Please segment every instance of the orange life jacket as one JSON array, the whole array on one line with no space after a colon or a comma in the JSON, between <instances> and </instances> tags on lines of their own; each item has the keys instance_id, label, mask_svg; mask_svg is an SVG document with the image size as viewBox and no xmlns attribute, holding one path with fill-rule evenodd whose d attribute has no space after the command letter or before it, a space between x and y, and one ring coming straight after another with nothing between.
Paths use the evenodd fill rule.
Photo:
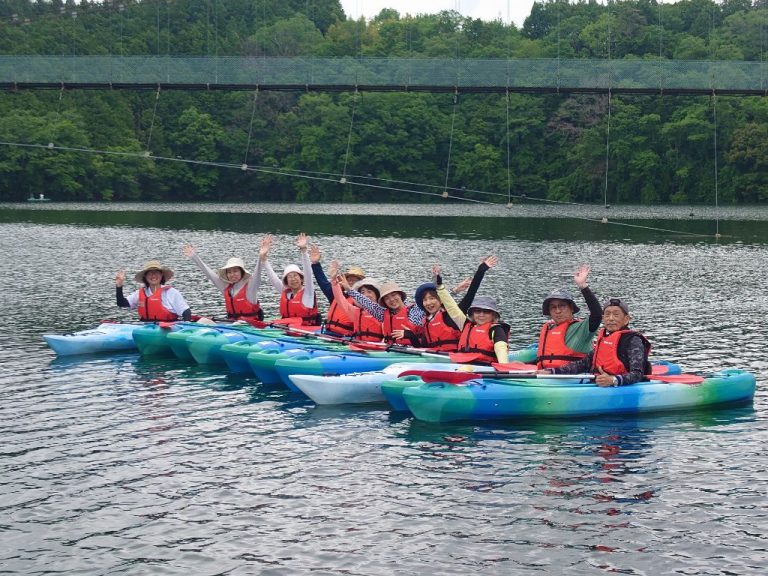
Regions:
<instances>
[{"instance_id":1,"label":"orange life jacket","mask_svg":"<svg viewBox=\"0 0 768 576\"><path fill-rule=\"evenodd\" d=\"M461 331L456 328L449 326L446 322L446 313L444 309L439 309L432 319L426 321L424 328L424 335L426 342L426 346L437 351L456 351L458 347Z\"/></svg>"},{"instance_id":2,"label":"orange life jacket","mask_svg":"<svg viewBox=\"0 0 768 576\"><path fill-rule=\"evenodd\" d=\"M382 322L378 321L371 313L364 309L359 309L354 322L354 328L353 339L360 340L366 342L381 342L384 338L384 334Z\"/></svg>"},{"instance_id":3,"label":"orange life jacket","mask_svg":"<svg viewBox=\"0 0 768 576\"><path fill-rule=\"evenodd\" d=\"M412 305L402 306L398 312L394 314L387 308L384 311L383 327L385 339L396 344L407 345L411 344L410 339L405 338L397 339L393 339L391 335L394 330L408 330L415 334L421 334L421 327L415 325L409 318L409 311Z\"/></svg>"},{"instance_id":4,"label":"orange life jacket","mask_svg":"<svg viewBox=\"0 0 768 576\"><path fill-rule=\"evenodd\" d=\"M608 335L605 334L605 328L602 328L598 334L593 354L592 368L592 372L598 373L600 368L610 375L618 375L627 373L628 369L619 358L618 351L620 342L623 337L631 335L641 336L645 349L644 374L651 374L651 367L647 360L651 347L649 342L641 333L626 329L616 331Z\"/></svg>"},{"instance_id":5,"label":"orange life jacket","mask_svg":"<svg viewBox=\"0 0 768 576\"><path fill-rule=\"evenodd\" d=\"M585 353L576 351L568 347L565 342L566 332L571 325L582 320L573 319L569 321L556 324L551 321L545 323L541 328L538 345L536 362L538 368L552 368L564 365L571 361L577 360L586 357Z\"/></svg>"},{"instance_id":6,"label":"orange life jacket","mask_svg":"<svg viewBox=\"0 0 768 576\"><path fill-rule=\"evenodd\" d=\"M303 305L302 298L305 288L301 288L300 290L293 294L292 298L288 299L288 293L291 289L286 289L281 293L280 306L281 318L302 318L302 325L309 326L318 326L320 323L320 316L317 304L317 299L315 294L314 301L314 305L311 309Z\"/></svg>"},{"instance_id":7,"label":"orange life jacket","mask_svg":"<svg viewBox=\"0 0 768 576\"><path fill-rule=\"evenodd\" d=\"M169 286L161 286L158 290L154 291L150 297L146 296L145 288L142 287L139 292L139 300L137 309L140 319L144 321L174 321L178 320L178 315L165 308L162 302L162 294L171 287Z\"/></svg>"},{"instance_id":8,"label":"orange life jacket","mask_svg":"<svg viewBox=\"0 0 768 576\"><path fill-rule=\"evenodd\" d=\"M231 319L237 319L241 318L245 319L254 318L258 320L263 320L264 315L259 303L253 304L246 297L247 283L234 295L231 294L232 283L222 290L225 301L227 317Z\"/></svg>"},{"instance_id":9,"label":"orange life jacket","mask_svg":"<svg viewBox=\"0 0 768 576\"><path fill-rule=\"evenodd\" d=\"M458 352L473 352L483 355L476 362L494 363L497 359L494 349L494 342L491 336L491 332L494 327L506 328L507 339L508 337L508 329L506 324L502 323L494 323L490 322L482 325L478 325L470 321L466 321L463 327L458 347Z\"/></svg>"},{"instance_id":10,"label":"orange life jacket","mask_svg":"<svg viewBox=\"0 0 768 576\"><path fill-rule=\"evenodd\" d=\"M353 321L349 319L342 309L338 304L336 299L334 299L329 308L326 318L325 325L326 329L337 335L344 336L351 336L354 331L354 325ZM354 304L354 300L348 296L347 299L351 304Z\"/></svg>"}]
</instances>

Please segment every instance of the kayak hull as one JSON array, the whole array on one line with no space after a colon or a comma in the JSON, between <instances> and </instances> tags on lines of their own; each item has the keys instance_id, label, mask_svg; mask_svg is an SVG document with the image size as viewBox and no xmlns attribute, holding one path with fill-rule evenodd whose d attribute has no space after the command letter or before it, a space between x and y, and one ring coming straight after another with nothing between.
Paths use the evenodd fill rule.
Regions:
<instances>
[{"instance_id":1,"label":"kayak hull","mask_svg":"<svg viewBox=\"0 0 768 576\"><path fill-rule=\"evenodd\" d=\"M598 387L592 382L543 378L522 380L475 380L462 385L439 383L416 386L405 389L402 394L406 405L416 418L430 422L445 422L459 420L479 420L534 417L557 418L585 417L696 409L752 400L755 390L755 376L742 370L723 370L712 375L699 384L686 384L652 381L617 387Z\"/></svg>"},{"instance_id":2,"label":"kayak hull","mask_svg":"<svg viewBox=\"0 0 768 576\"><path fill-rule=\"evenodd\" d=\"M317 356L302 354L275 362L274 368L283 383L296 393L300 391L289 377L293 375L340 375L354 373L362 373L382 370L391 364L406 362L424 363L434 359L423 358L418 356L388 352L370 352L363 355L354 353ZM445 362L449 362L447 356Z\"/></svg>"},{"instance_id":3,"label":"kayak hull","mask_svg":"<svg viewBox=\"0 0 768 576\"><path fill-rule=\"evenodd\" d=\"M94 328L64 335L47 334L42 336L51 349L59 356L64 356L132 351L136 351L137 347L133 337L134 331L143 326L139 324L103 323Z\"/></svg>"},{"instance_id":4,"label":"kayak hull","mask_svg":"<svg viewBox=\"0 0 768 576\"><path fill-rule=\"evenodd\" d=\"M401 373L412 370L460 370L467 365L444 363L424 363L404 362L390 365L379 371L359 372L330 376L303 374L292 374L288 377L295 387L319 405L384 402L386 399L382 390L382 384L395 378ZM410 375L403 378L415 378Z\"/></svg>"}]
</instances>

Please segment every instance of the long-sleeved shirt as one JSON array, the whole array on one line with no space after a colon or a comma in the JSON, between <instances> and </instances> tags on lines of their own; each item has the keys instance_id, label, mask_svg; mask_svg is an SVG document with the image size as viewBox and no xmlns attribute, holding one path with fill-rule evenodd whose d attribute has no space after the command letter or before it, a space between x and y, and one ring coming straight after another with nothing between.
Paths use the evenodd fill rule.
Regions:
<instances>
[{"instance_id":1,"label":"long-sleeved shirt","mask_svg":"<svg viewBox=\"0 0 768 576\"><path fill-rule=\"evenodd\" d=\"M227 288L231 284L221 279L217 271L212 270L196 253L191 258L192 262L200 269L219 291L222 291ZM230 286L230 294L234 296L249 282L249 278L245 278Z\"/></svg>"},{"instance_id":2,"label":"long-sleeved shirt","mask_svg":"<svg viewBox=\"0 0 768 576\"><path fill-rule=\"evenodd\" d=\"M330 304L334 301L334 294L331 283L325 274L321 264L319 262L311 264L312 271L315 279L317 282L318 286L325 296Z\"/></svg>"},{"instance_id":3,"label":"long-sleeved shirt","mask_svg":"<svg viewBox=\"0 0 768 576\"><path fill-rule=\"evenodd\" d=\"M595 335L600 326L602 319L602 308L597 298L587 285L581 292L589 310L589 317L583 321L571 324L566 331L565 339L565 343L570 349L578 352L587 353L592 350L592 342Z\"/></svg>"},{"instance_id":4,"label":"long-sleeved shirt","mask_svg":"<svg viewBox=\"0 0 768 576\"><path fill-rule=\"evenodd\" d=\"M442 283L437 285L437 294L446 312L455 323L459 330L463 330L466 323L470 321L465 312L461 310L445 286ZM506 363L508 360L508 334L506 329L502 326L498 326L490 332L494 343L494 349L499 363Z\"/></svg>"},{"instance_id":5,"label":"long-sleeved shirt","mask_svg":"<svg viewBox=\"0 0 768 576\"><path fill-rule=\"evenodd\" d=\"M617 355L627 369L627 373L615 375L619 385L631 384L645 380L645 364L646 360L645 347L641 338L636 335L623 337L617 351ZM594 349L583 358L553 369L553 374L577 374L587 372L592 372Z\"/></svg>"},{"instance_id":6,"label":"long-sleeved shirt","mask_svg":"<svg viewBox=\"0 0 768 576\"><path fill-rule=\"evenodd\" d=\"M384 312L386 308L368 298L355 290L350 290L346 294L353 298L359 305L365 309L380 322L384 322ZM417 306L413 305L408 308L408 318L414 325L418 326L422 325L426 316L425 312Z\"/></svg>"},{"instance_id":7,"label":"long-sleeved shirt","mask_svg":"<svg viewBox=\"0 0 768 576\"><path fill-rule=\"evenodd\" d=\"M259 259L252 277L248 285L246 293L246 297L250 302L254 303L258 302L258 293L261 281L261 271L264 269L274 289L281 295L287 288L274 271L268 259L263 262ZM306 250L300 251L301 257L301 266L304 278L304 291L302 297L302 304L308 308L313 308L315 303L315 296L313 278L310 259ZM288 298L292 298L292 294L289 290Z\"/></svg>"},{"instance_id":8,"label":"long-sleeved shirt","mask_svg":"<svg viewBox=\"0 0 768 576\"><path fill-rule=\"evenodd\" d=\"M167 309L185 320L191 319L191 311L189 305L179 291L176 288L170 287L166 290L163 290L161 294L161 301L163 306ZM116 290L116 298L117 306L126 308L135 309L138 307L140 291L144 290L146 296L150 297L153 293L150 288L145 286L125 297L123 291L123 287L117 285Z\"/></svg>"}]
</instances>

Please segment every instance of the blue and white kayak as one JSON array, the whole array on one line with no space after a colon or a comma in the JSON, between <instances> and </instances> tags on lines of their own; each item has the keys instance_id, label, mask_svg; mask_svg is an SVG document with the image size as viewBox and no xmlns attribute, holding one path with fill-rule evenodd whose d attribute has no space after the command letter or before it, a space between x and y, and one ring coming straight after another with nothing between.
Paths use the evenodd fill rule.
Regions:
<instances>
[{"instance_id":1,"label":"blue and white kayak","mask_svg":"<svg viewBox=\"0 0 768 576\"><path fill-rule=\"evenodd\" d=\"M458 371L470 368L475 372L480 371L493 371L493 367L474 366L444 362L411 362L394 363L378 371L360 372L329 376L306 374L290 374L289 378L295 388L302 392L319 405L384 402L386 399L381 389L382 383L393 380L406 372L415 372L432 370L447 371Z\"/></svg>"},{"instance_id":2,"label":"blue and white kayak","mask_svg":"<svg viewBox=\"0 0 768 576\"><path fill-rule=\"evenodd\" d=\"M133 338L134 331L143 326L142 324L112 323L105 322L94 328L64 335L46 334L42 336L48 345L57 355L62 356L115 352L133 351L138 350Z\"/></svg>"}]
</instances>

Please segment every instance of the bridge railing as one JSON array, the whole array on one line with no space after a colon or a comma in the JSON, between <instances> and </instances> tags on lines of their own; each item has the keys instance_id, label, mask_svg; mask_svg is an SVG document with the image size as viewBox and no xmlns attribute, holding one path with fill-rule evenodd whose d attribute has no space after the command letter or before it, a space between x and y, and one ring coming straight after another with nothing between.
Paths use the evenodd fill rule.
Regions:
<instances>
[{"instance_id":1,"label":"bridge railing","mask_svg":"<svg viewBox=\"0 0 768 576\"><path fill-rule=\"evenodd\" d=\"M24 56L0 55L0 88L67 87L153 87L189 89L360 90L494 92L512 91L527 92L607 92L732 93L765 94L768 90L768 63L755 61L609 60L581 59L457 59L435 58L187 57L142 56Z\"/></svg>"}]
</instances>

